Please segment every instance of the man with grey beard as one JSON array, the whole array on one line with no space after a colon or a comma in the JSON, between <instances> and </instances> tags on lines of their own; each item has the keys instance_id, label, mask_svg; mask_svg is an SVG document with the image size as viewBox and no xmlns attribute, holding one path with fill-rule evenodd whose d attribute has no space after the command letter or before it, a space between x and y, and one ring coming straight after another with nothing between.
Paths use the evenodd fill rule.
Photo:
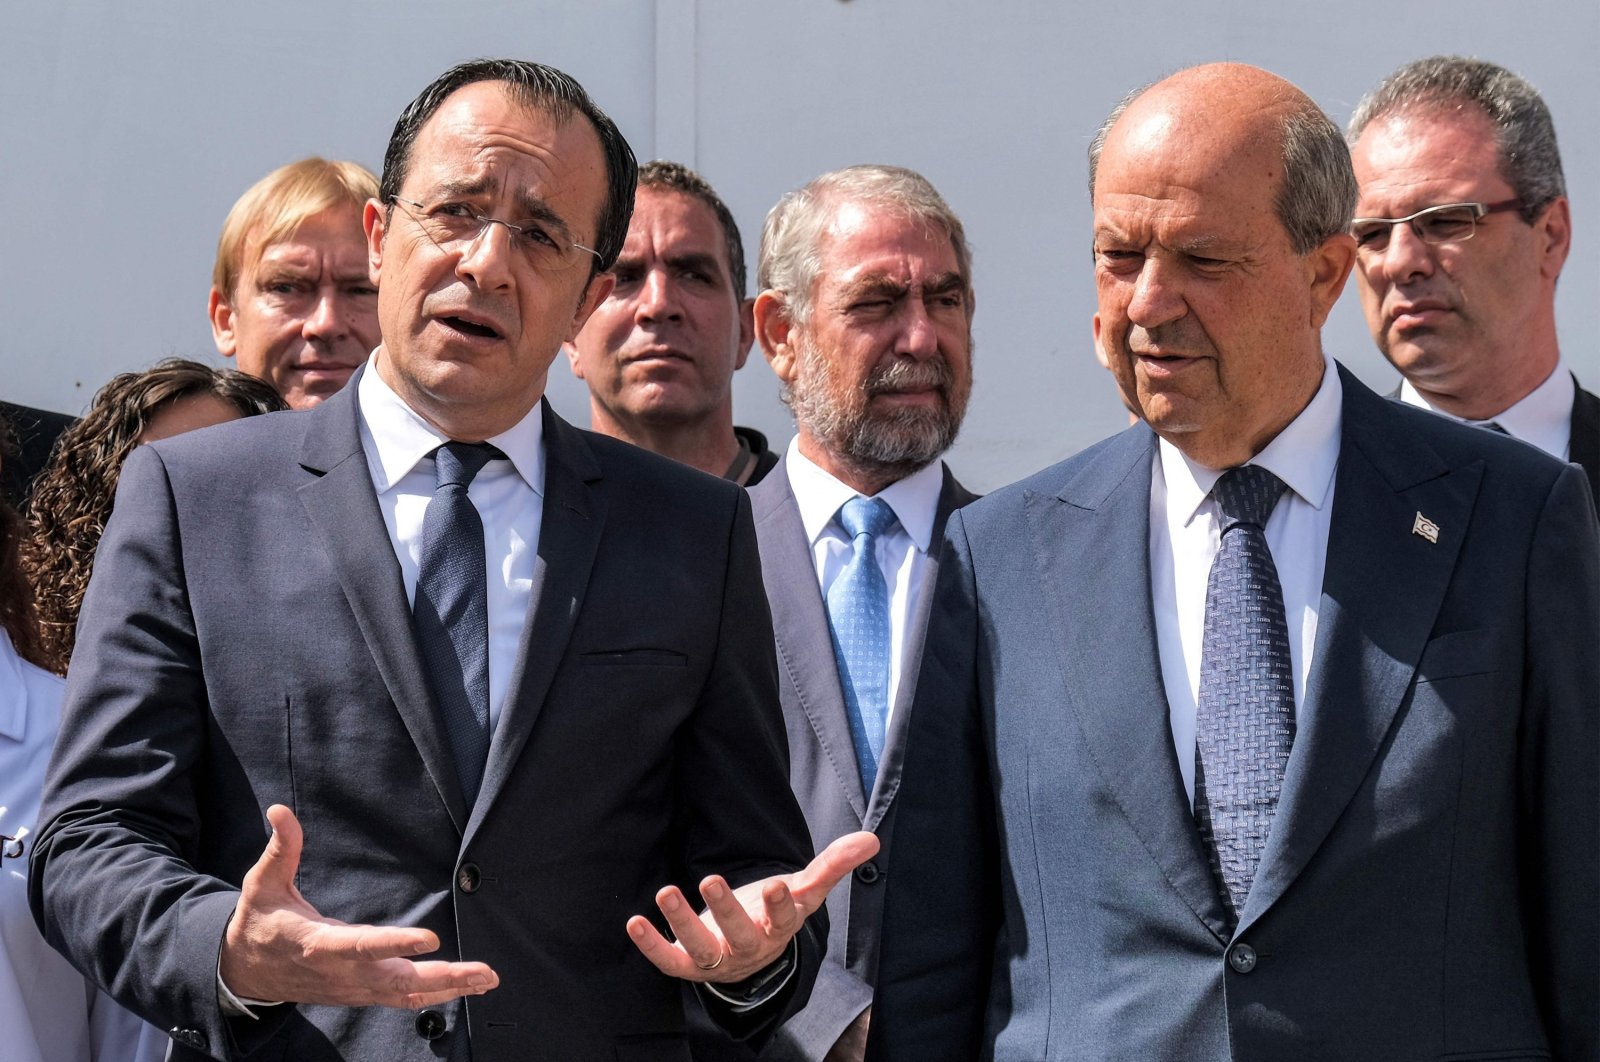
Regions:
<instances>
[{"instance_id":1,"label":"man with grey beard","mask_svg":"<svg viewBox=\"0 0 1600 1062\"><path fill-rule=\"evenodd\" d=\"M818 845L857 829L877 832L881 853L835 887L828 900L832 925L827 956L808 1005L778 1030L761 1059L860 1059L864 1052L876 971L882 860L888 852L905 729L920 659L944 524L951 511L973 499L939 459L956 438L970 393L973 300L969 252L961 223L928 180L908 169L858 165L821 176L783 198L766 218L761 244L755 319L757 337L782 386L799 431L779 465L751 493L779 656L781 696L791 751L791 782Z\"/></svg>"}]
</instances>

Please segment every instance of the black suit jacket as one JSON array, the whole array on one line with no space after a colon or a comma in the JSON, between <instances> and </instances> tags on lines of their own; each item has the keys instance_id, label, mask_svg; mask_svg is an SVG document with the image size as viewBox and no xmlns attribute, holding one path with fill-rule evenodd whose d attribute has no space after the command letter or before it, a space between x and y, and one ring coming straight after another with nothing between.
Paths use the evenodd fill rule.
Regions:
<instances>
[{"instance_id":1,"label":"black suit jacket","mask_svg":"<svg viewBox=\"0 0 1600 1062\"><path fill-rule=\"evenodd\" d=\"M1600 506L1600 398L1578 386L1573 405L1569 451L1571 461L1582 466L1588 479L1590 490L1598 506Z\"/></svg>"},{"instance_id":2,"label":"black suit jacket","mask_svg":"<svg viewBox=\"0 0 1600 1062\"><path fill-rule=\"evenodd\" d=\"M1313 664L1278 808L1251 894L1232 932L1183 789L1171 734L1150 595L1149 522L1154 435L1142 424L952 516L899 795L869 1058L901 1060L1097 1060L1218 1062L1593 1059L1600 1057L1600 792L1595 752L1600 746L1600 536L1580 471L1526 445L1379 398L1343 371L1343 420Z\"/></svg>"},{"instance_id":3,"label":"black suit jacket","mask_svg":"<svg viewBox=\"0 0 1600 1062\"><path fill-rule=\"evenodd\" d=\"M635 448L570 427L545 408L546 482L533 606L476 805L465 807L412 635L410 611L358 436L355 385L311 411L257 417L138 449L127 464L85 604L32 864L31 900L46 937L132 1010L176 1033L179 1057L431 1059L443 1056L468 1022L475 1062L532 1058L686 1059L679 987L642 958L623 927L631 913L653 912L657 887L722 872L735 884L803 866L811 852L804 822L786 785L787 763L772 644L745 492ZM306 831L298 888L324 914L351 922L427 926L441 937L443 957L485 960L501 974L499 989L441 1008L443 1038L423 1040L417 1014L384 1008L276 1007L260 1023L222 1017L216 996L217 951L241 878L264 846L262 810L273 801L292 807ZM762 1033L810 991L826 919L801 933L801 970L785 997L736 1031Z\"/></svg>"},{"instance_id":4,"label":"black suit jacket","mask_svg":"<svg viewBox=\"0 0 1600 1062\"><path fill-rule=\"evenodd\" d=\"M66 415L0 401L0 419L10 425L18 446L17 453L0 456L0 495L6 503L19 510L23 508L32 479L42 470L58 437L76 419Z\"/></svg>"}]
</instances>

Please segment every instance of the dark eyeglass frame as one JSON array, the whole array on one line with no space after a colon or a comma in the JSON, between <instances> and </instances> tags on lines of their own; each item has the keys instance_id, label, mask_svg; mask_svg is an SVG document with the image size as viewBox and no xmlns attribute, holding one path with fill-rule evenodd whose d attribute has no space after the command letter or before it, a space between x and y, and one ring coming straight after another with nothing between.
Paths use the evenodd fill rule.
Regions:
<instances>
[{"instance_id":1,"label":"dark eyeglass frame","mask_svg":"<svg viewBox=\"0 0 1600 1062\"><path fill-rule=\"evenodd\" d=\"M1493 203L1469 202L1435 205L1401 218L1355 218L1351 224L1351 232L1357 242L1358 250L1368 253L1381 253L1387 249L1394 225L1407 224L1418 238L1426 244L1433 245L1470 240L1475 234L1478 222L1488 215L1521 209L1524 203L1519 197ZM1429 223L1443 213L1466 210L1469 214L1464 232L1439 233L1431 228ZM1365 234L1360 231L1363 227L1368 228Z\"/></svg>"},{"instance_id":2,"label":"dark eyeglass frame","mask_svg":"<svg viewBox=\"0 0 1600 1062\"><path fill-rule=\"evenodd\" d=\"M454 237L448 242L452 245L464 245L472 243L479 239L491 224L503 226L514 237L522 237L531 232L544 230L533 224L520 225L476 212L464 204L441 203L430 206L392 194L388 197L390 202L405 209L419 224L440 217L436 212L443 206L453 205L459 208L463 213L446 216L465 221L470 218L478 223L478 230L469 236ZM597 263L602 259L600 253L594 249L582 244L563 233L562 236L574 250L586 252L594 257ZM562 256L558 247L551 246L557 255L558 263L561 268L569 268L579 260L576 254ZM434 243L444 246L441 242L423 225L424 231ZM412 211L420 211L419 216Z\"/></svg>"}]
</instances>

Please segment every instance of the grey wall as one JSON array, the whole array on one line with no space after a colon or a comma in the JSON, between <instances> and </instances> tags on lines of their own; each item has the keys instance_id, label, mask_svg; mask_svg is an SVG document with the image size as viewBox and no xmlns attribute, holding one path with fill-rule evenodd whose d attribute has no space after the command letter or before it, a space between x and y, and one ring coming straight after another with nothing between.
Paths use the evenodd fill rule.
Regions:
<instances>
[{"instance_id":1,"label":"grey wall","mask_svg":"<svg viewBox=\"0 0 1600 1062\"><path fill-rule=\"evenodd\" d=\"M753 257L762 216L778 194L826 168L869 160L905 164L926 172L966 221L977 258L977 394L953 462L970 484L988 490L1116 430L1123 420L1110 380L1094 361L1088 325L1093 309L1084 149L1101 116L1126 90L1188 64L1228 58L1261 64L1296 81L1342 124L1362 92L1396 65L1425 54L1462 51L1509 65L1540 87L1557 119L1578 234L1557 301L1566 358L1587 384L1600 384L1600 219L1599 6L1591 0L1425 3L1360 0L1318 5L1155 0L1133 5L939 0L463 0L447 5L406 0L278 0L271 4L184 0L12 2L0 44L0 397L75 412L111 374L173 354L215 359L204 312L216 231L236 195L273 166L312 153L357 159L376 169L395 115L427 81L455 61L494 53L538 58L574 73L618 121L641 158L675 157L705 172L734 209ZM1395 377L1370 345L1352 289L1335 310L1327 345L1371 385L1389 388ZM758 353L737 380L737 417L783 442L793 430ZM560 367L552 371L551 400L571 419L587 420L584 390Z\"/></svg>"}]
</instances>

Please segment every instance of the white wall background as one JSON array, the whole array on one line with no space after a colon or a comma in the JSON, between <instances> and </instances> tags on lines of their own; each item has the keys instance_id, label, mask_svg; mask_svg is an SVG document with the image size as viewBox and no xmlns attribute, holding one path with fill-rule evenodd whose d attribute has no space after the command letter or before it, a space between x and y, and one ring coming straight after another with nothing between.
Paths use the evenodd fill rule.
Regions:
<instances>
[{"instance_id":1,"label":"white wall background","mask_svg":"<svg viewBox=\"0 0 1600 1062\"><path fill-rule=\"evenodd\" d=\"M234 198L270 168L311 153L356 159L377 170L394 119L409 98L451 63L484 54L535 58L572 72L617 120L641 159L671 156L704 172L736 213L753 260L762 216L779 194L825 169L868 160L908 165L927 173L966 222L975 251L977 391L953 465L974 488L991 489L1119 429L1123 418L1109 377L1094 362L1085 145L1101 117L1128 89L1192 63L1231 58L1263 65L1297 82L1341 124L1369 85L1406 60L1440 52L1475 54L1512 67L1540 88L1556 117L1578 234L1558 298L1565 357L1588 386L1600 385L1600 13L1594 0L1297 3L1242 0L1166 0L1094 5L1038 0L561 0L275 0L270 4L212 0L10 0L0 30L0 397L77 413L110 375L174 354L216 361L204 312L217 229ZM1370 384L1387 389L1396 379L1368 338L1351 285L1327 330L1328 347ZM793 429L759 353L736 380L737 420L763 428L780 445ZM568 418L587 421L584 389L558 365L552 373L551 399Z\"/></svg>"}]
</instances>

